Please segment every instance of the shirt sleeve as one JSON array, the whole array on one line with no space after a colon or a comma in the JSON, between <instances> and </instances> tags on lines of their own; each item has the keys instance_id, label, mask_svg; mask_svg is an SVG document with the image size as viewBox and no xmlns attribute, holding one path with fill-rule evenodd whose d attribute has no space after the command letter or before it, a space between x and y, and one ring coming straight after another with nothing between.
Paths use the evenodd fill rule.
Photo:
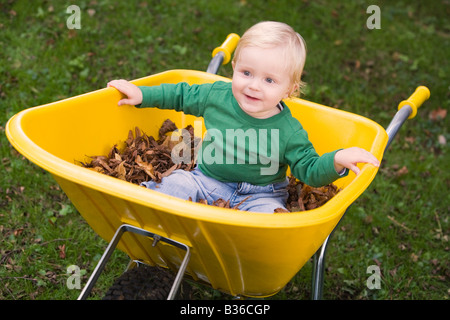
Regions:
<instances>
[{"instance_id":1,"label":"shirt sleeve","mask_svg":"<svg viewBox=\"0 0 450 320\"><path fill-rule=\"evenodd\" d=\"M302 182L313 187L319 187L324 186L348 174L347 170L342 173L337 173L334 167L334 159L335 153L339 150L332 151L319 156L311 142L309 140L305 130L302 129L295 132L289 140L287 147L285 156L293 175Z\"/></svg>"},{"instance_id":2,"label":"shirt sleeve","mask_svg":"<svg viewBox=\"0 0 450 320\"><path fill-rule=\"evenodd\" d=\"M190 85L184 82L174 84L163 84L156 86L138 86L143 95L143 100L141 104L135 106L139 108L156 107L162 109L173 109L177 111L182 111L187 114L191 114L197 116L203 116L207 98L212 86L211 84L205 84L197 85L199 84Z\"/></svg>"}]
</instances>

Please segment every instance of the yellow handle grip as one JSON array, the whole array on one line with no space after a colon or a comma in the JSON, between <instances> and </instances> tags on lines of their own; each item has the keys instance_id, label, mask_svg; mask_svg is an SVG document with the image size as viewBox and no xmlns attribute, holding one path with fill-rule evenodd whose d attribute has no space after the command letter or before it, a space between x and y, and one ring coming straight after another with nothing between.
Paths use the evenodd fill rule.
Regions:
<instances>
[{"instance_id":1,"label":"yellow handle grip","mask_svg":"<svg viewBox=\"0 0 450 320\"><path fill-rule=\"evenodd\" d=\"M212 53L212 57L214 57L218 52L222 52L224 55L224 59L222 63L222 64L226 64L231 60L231 56L236 47L238 42L240 38L240 36L234 33L230 33L220 47L215 48Z\"/></svg>"},{"instance_id":2,"label":"yellow handle grip","mask_svg":"<svg viewBox=\"0 0 450 320\"><path fill-rule=\"evenodd\" d=\"M400 103L398 107L399 111L403 106L408 105L412 108L412 112L408 119L411 119L415 117L417 113L417 109L430 97L430 92L428 88L424 86L419 86L415 91L408 99L401 102Z\"/></svg>"}]
</instances>

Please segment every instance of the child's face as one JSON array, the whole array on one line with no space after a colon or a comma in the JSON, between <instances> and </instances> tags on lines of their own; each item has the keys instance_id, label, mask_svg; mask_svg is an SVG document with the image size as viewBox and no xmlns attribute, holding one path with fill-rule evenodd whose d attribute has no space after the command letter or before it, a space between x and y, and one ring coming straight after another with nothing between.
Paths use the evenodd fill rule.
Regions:
<instances>
[{"instance_id":1,"label":"child's face","mask_svg":"<svg viewBox=\"0 0 450 320\"><path fill-rule=\"evenodd\" d=\"M279 112L277 105L281 100L288 97L293 89L290 75L285 64L282 60L283 54L283 48L277 47L265 49L254 47L245 47L241 49L239 59L233 64L232 92L244 112L256 118L267 118L273 116Z\"/></svg>"}]
</instances>

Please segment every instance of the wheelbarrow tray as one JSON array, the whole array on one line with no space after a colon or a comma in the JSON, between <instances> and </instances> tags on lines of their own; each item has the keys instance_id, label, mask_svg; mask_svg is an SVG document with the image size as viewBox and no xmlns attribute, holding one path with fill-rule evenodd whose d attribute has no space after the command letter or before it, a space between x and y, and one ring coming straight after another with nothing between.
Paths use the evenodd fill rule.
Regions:
<instances>
[{"instance_id":1,"label":"wheelbarrow tray","mask_svg":"<svg viewBox=\"0 0 450 320\"><path fill-rule=\"evenodd\" d=\"M6 127L7 135L11 143L21 154L51 174L86 221L99 236L109 242L120 225L128 224L188 245L192 254L186 273L195 280L208 283L214 288L234 295L257 296L269 296L282 289L314 254L333 230L350 204L361 195L375 177L377 169L370 165L362 165L358 177L352 173L334 182L342 191L320 208L302 212L270 214L239 211L196 203L172 197L80 166L79 161L87 161L89 156L106 155L114 144L122 147L130 129L138 127L148 135L158 136L158 131L164 120L171 119L180 129L201 119L175 111L153 108L139 109L132 106L116 106L121 94L113 88L107 88L74 97L24 110L11 118ZM361 116L294 97L285 101L292 113L302 124L319 154L346 147L358 146L370 151L381 160L388 138L385 130L378 124ZM133 234L125 234L117 247L131 258L148 264L178 269L184 254L182 250L163 243L153 248L151 239ZM230 79L204 72L188 70L172 70L132 81L137 85L156 85L162 83L204 83Z\"/></svg>"}]
</instances>

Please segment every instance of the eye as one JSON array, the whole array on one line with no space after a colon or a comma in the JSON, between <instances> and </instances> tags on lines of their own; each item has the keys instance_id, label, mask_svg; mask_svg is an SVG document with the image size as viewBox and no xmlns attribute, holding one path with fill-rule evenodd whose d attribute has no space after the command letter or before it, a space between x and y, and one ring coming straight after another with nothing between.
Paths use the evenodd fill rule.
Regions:
<instances>
[{"instance_id":1,"label":"eye","mask_svg":"<svg viewBox=\"0 0 450 320\"><path fill-rule=\"evenodd\" d=\"M248 71L243 71L243 75L246 76L250 76L250 72Z\"/></svg>"},{"instance_id":2,"label":"eye","mask_svg":"<svg viewBox=\"0 0 450 320\"><path fill-rule=\"evenodd\" d=\"M266 78L265 80L266 82L271 84L276 82L271 78Z\"/></svg>"}]
</instances>

